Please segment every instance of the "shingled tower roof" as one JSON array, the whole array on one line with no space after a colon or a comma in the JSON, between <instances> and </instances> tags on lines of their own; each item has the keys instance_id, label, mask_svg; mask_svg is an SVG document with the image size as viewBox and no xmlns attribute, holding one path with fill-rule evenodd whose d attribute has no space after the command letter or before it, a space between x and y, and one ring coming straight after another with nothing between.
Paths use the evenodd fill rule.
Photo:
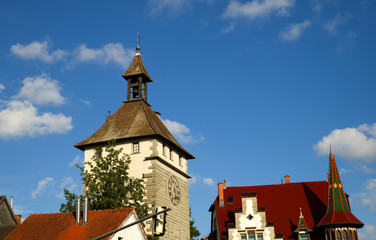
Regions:
<instances>
[{"instance_id":1,"label":"shingled tower roof","mask_svg":"<svg viewBox=\"0 0 376 240\"><path fill-rule=\"evenodd\" d=\"M146 83L152 81L144 66L140 53L140 46L136 47L137 52L134 57L132 64L124 74L123 76L128 82L128 98L112 116L108 116L104 124L92 135L74 146L82 150L89 146L95 146L99 144L105 144L111 140L125 140L130 139L152 137L163 140L172 145L188 159L193 159L194 157L180 145L160 119L159 115L155 112L147 102L147 87Z\"/></svg>"},{"instance_id":2,"label":"shingled tower roof","mask_svg":"<svg viewBox=\"0 0 376 240\"><path fill-rule=\"evenodd\" d=\"M139 76L143 76L145 77L147 82L153 82L153 81L149 75L145 67L141 56L139 52L139 48L137 48L137 52L131 64L127 70L122 76L124 77L122 78L128 79L132 77Z\"/></svg>"},{"instance_id":3,"label":"shingled tower roof","mask_svg":"<svg viewBox=\"0 0 376 240\"><path fill-rule=\"evenodd\" d=\"M351 212L347 198L342 185L339 173L336 164L336 162L330 146L329 165L328 188L328 197L327 212L326 214L319 223L318 226L327 226L331 225L348 226L352 226L358 228L362 227L364 224L354 216Z\"/></svg>"}]
</instances>

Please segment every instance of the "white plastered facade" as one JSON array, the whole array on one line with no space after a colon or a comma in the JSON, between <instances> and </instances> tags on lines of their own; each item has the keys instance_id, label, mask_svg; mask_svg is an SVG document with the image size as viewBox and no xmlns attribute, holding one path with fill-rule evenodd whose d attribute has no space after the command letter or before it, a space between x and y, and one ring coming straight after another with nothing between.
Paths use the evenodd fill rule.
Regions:
<instances>
[{"instance_id":1,"label":"white plastered facade","mask_svg":"<svg viewBox=\"0 0 376 240\"><path fill-rule=\"evenodd\" d=\"M255 197L242 197L242 212L235 213L235 228L228 228L228 240L241 240L241 234L246 234L250 232L257 234L258 233L263 235L263 240L276 240L275 235L274 226L267 226L266 215L265 211L258 211L257 199L256 195Z\"/></svg>"}]
</instances>

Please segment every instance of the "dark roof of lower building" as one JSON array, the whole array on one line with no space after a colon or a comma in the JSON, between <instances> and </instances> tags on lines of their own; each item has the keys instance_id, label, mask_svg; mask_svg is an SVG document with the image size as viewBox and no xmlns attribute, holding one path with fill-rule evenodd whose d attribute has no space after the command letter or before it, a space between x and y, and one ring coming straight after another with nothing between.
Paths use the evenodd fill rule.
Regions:
<instances>
[{"instance_id":1,"label":"dark roof of lower building","mask_svg":"<svg viewBox=\"0 0 376 240\"><path fill-rule=\"evenodd\" d=\"M299 208L302 208L307 227L314 229L326 213L328 196L328 181L316 181L314 182L305 182L255 186L233 187L228 187L224 189L224 198L225 208L219 208L218 203L218 197L214 202L216 209L220 236L228 236L227 228L235 223L235 211L242 207L242 202L241 197L247 195L246 192L253 192L249 196L256 194L259 209L266 212L266 222L274 222L275 233L279 235L283 234L283 239L297 239L293 232L299 225ZM234 203L228 203L228 197L232 197Z\"/></svg>"},{"instance_id":2,"label":"dark roof of lower building","mask_svg":"<svg viewBox=\"0 0 376 240\"><path fill-rule=\"evenodd\" d=\"M0 226L0 239L3 239L17 227L17 225L13 225L15 226Z\"/></svg>"},{"instance_id":3,"label":"dark roof of lower building","mask_svg":"<svg viewBox=\"0 0 376 240\"><path fill-rule=\"evenodd\" d=\"M112 140L120 140L144 137L149 137L151 136L163 139L173 145L184 154L187 159L193 159L194 157L178 143L178 142L163 123L158 115L152 110L151 106L141 99L131 100L124 102L121 106L112 116L108 116L102 127L89 137L74 146L84 151L86 146L93 145L99 143L106 143Z\"/></svg>"}]
</instances>

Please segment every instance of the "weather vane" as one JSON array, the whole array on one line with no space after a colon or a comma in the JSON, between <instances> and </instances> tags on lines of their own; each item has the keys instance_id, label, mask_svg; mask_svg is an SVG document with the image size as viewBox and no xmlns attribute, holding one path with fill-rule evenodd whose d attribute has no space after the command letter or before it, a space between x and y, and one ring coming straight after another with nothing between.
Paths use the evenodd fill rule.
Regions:
<instances>
[{"instance_id":1,"label":"weather vane","mask_svg":"<svg viewBox=\"0 0 376 240\"><path fill-rule=\"evenodd\" d=\"M140 41L140 36L138 32L137 33L137 46L136 49L138 54L140 50L140 45L139 47Z\"/></svg>"}]
</instances>

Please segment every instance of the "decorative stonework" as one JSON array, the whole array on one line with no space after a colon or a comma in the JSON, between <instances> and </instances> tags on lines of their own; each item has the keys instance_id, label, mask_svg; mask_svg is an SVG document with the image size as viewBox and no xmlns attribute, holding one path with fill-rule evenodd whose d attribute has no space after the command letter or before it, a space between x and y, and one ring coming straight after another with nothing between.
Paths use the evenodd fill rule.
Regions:
<instances>
[{"instance_id":1,"label":"decorative stonework","mask_svg":"<svg viewBox=\"0 0 376 240\"><path fill-rule=\"evenodd\" d=\"M274 240L275 235L274 226L267 223L266 219L266 215L265 211L260 211L257 202L257 196L253 194L249 194L247 197L243 195L242 200L242 206L241 211L235 213L235 226L232 228L228 228L228 240L240 240L241 234L246 234L251 232L256 234L258 233L263 234L263 240Z\"/></svg>"}]
</instances>

